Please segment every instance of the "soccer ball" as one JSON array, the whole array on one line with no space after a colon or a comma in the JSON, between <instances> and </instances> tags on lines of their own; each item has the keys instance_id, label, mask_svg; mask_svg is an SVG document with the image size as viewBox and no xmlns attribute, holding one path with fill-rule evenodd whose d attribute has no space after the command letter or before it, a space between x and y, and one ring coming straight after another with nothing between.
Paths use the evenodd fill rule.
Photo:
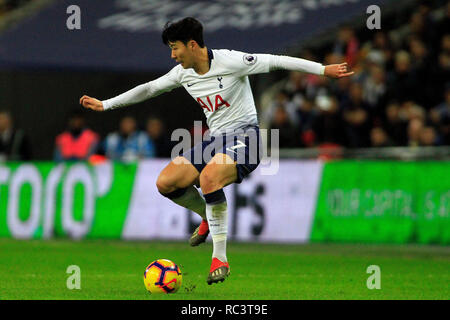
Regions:
<instances>
[{"instance_id":1,"label":"soccer ball","mask_svg":"<svg viewBox=\"0 0 450 320\"><path fill-rule=\"evenodd\" d=\"M149 292L153 294L158 293L174 293L178 291L182 284L182 276L180 268L173 262L167 259L158 259L149 264L144 273L144 283L146 288Z\"/></svg>"}]
</instances>

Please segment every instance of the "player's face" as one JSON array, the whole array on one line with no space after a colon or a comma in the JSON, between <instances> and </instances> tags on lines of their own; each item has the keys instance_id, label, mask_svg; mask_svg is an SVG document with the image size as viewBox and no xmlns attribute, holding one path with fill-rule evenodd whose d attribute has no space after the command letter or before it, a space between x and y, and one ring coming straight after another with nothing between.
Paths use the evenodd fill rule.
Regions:
<instances>
[{"instance_id":1,"label":"player's face","mask_svg":"<svg viewBox=\"0 0 450 320\"><path fill-rule=\"evenodd\" d=\"M186 45L182 42L177 40L176 42L169 42L169 46L171 49L171 58L175 60L182 65L182 67L186 69L192 67L192 53Z\"/></svg>"}]
</instances>

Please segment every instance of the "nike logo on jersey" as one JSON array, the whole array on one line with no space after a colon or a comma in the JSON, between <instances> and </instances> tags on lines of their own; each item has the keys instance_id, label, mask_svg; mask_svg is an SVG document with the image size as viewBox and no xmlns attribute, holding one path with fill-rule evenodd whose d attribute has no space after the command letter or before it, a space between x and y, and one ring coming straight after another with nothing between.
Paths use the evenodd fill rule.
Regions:
<instances>
[{"instance_id":1,"label":"nike logo on jersey","mask_svg":"<svg viewBox=\"0 0 450 320\"><path fill-rule=\"evenodd\" d=\"M190 87L196 84L194 83L192 84L187 84L188 87Z\"/></svg>"},{"instance_id":2,"label":"nike logo on jersey","mask_svg":"<svg viewBox=\"0 0 450 320\"><path fill-rule=\"evenodd\" d=\"M238 144L232 147L227 148L227 150L231 151L232 152L237 153L234 149L240 148L242 147L246 147L245 143L241 142L243 141L237 140Z\"/></svg>"}]
</instances>

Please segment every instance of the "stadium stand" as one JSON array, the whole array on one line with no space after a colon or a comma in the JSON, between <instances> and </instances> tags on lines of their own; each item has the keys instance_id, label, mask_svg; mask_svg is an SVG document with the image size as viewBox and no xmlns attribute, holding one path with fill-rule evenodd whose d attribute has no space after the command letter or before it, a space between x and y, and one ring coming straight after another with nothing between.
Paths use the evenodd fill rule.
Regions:
<instances>
[{"instance_id":1,"label":"stadium stand","mask_svg":"<svg viewBox=\"0 0 450 320\"><path fill-rule=\"evenodd\" d=\"M449 31L450 2L434 1L421 1L419 5L412 8L406 12L408 21L370 32L365 27L357 29L349 25L343 26L338 30L336 40L323 44L318 48L312 49L305 46L297 56L327 63L336 63L346 61L356 72L356 77L334 80L293 72L275 85L276 89L262 105L264 126L270 128L280 128L284 147L308 148L331 144L347 148L361 148L387 146L441 146L450 144L449 127L450 93L450 35ZM284 139L285 135L293 136L295 139Z\"/></svg>"}]
</instances>

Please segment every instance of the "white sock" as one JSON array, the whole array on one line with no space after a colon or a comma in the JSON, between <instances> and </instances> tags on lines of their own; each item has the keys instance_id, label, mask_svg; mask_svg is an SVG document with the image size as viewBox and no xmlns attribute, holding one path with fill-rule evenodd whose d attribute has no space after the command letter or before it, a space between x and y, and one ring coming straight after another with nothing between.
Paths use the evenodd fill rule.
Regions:
<instances>
[{"instance_id":1,"label":"white sock","mask_svg":"<svg viewBox=\"0 0 450 320\"><path fill-rule=\"evenodd\" d=\"M195 212L201 216L203 220L207 220L206 213L206 204L204 198L200 195L198 191L194 186L190 186L182 196L171 200L177 204L186 208L194 212Z\"/></svg>"},{"instance_id":2,"label":"white sock","mask_svg":"<svg viewBox=\"0 0 450 320\"><path fill-rule=\"evenodd\" d=\"M212 257L218 259L223 262L227 262L226 251L227 231L228 227L227 214L227 205L226 201L214 204L206 204L206 215L208 220L209 228L212 237L213 243L213 252Z\"/></svg>"}]
</instances>

